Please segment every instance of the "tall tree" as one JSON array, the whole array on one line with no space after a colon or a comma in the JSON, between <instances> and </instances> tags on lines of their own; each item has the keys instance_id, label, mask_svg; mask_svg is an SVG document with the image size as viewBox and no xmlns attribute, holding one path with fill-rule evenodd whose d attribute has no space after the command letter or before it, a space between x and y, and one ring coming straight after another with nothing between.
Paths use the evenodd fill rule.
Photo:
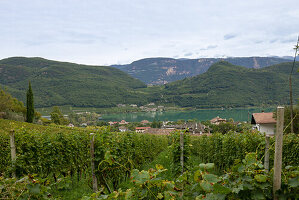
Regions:
<instances>
[{"instance_id":1,"label":"tall tree","mask_svg":"<svg viewBox=\"0 0 299 200\"><path fill-rule=\"evenodd\" d=\"M34 118L34 112L35 114L34 107L34 103L33 94L30 81L29 82L29 86L27 92L27 102L26 107L27 105L26 121L30 123L32 123Z\"/></svg>"},{"instance_id":2,"label":"tall tree","mask_svg":"<svg viewBox=\"0 0 299 200\"><path fill-rule=\"evenodd\" d=\"M298 37L297 44L294 49L295 50L295 54L292 68L290 73L289 80L290 94L289 92L290 96L290 110L291 126L291 132L294 133L294 129L293 116L293 106L292 91L292 75L296 60L297 52L299 48L299 35Z\"/></svg>"}]
</instances>

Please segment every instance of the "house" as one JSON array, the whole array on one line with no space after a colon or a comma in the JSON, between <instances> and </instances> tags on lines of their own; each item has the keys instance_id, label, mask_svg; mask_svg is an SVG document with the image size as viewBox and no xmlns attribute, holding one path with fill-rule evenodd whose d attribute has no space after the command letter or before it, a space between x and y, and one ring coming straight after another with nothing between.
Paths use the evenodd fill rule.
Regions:
<instances>
[{"instance_id":1,"label":"house","mask_svg":"<svg viewBox=\"0 0 299 200\"><path fill-rule=\"evenodd\" d=\"M226 122L226 119L221 118L218 116L214 118L209 121L213 124L214 124L218 125L223 122Z\"/></svg>"},{"instance_id":2,"label":"house","mask_svg":"<svg viewBox=\"0 0 299 200\"><path fill-rule=\"evenodd\" d=\"M129 123L124 120L122 120L118 123L121 125L127 124Z\"/></svg>"},{"instance_id":3,"label":"house","mask_svg":"<svg viewBox=\"0 0 299 200\"><path fill-rule=\"evenodd\" d=\"M165 124L161 127L163 127L163 129L167 129L182 130L189 130L187 131L193 134L202 134L206 132L206 127L199 122L187 122L183 124L181 124L169 125Z\"/></svg>"},{"instance_id":4,"label":"house","mask_svg":"<svg viewBox=\"0 0 299 200\"><path fill-rule=\"evenodd\" d=\"M71 123L67 125L69 126L67 127L72 127L73 129L74 125Z\"/></svg>"},{"instance_id":5,"label":"house","mask_svg":"<svg viewBox=\"0 0 299 200\"><path fill-rule=\"evenodd\" d=\"M172 132L176 130L174 129L168 129L154 128L150 128L146 130L145 131L144 133L152 134L161 135L168 135Z\"/></svg>"},{"instance_id":6,"label":"house","mask_svg":"<svg viewBox=\"0 0 299 200\"><path fill-rule=\"evenodd\" d=\"M268 113L264 113L265 112L261 113L253 113L252 115L251 124L255 125L258 131L259 131L262 133L266 133L266 135L274 135L274 133L276 121L273 117L273 113L272 112Z\"/></svg>"},{"instance_id":7,"label":"house","mask_svg":"<svg viewBox=\"0 0 299 200\"><path fill-rule=\"evenodd\" d=\"M83 123L79 125L82 127L87 127L87 123Z\"/></svg>"},{"instance_id":8,"label":"house","mask_svg":"<svg viewBox=\"0 0 299 200\"><path fill-rule=\"evenodd\" d=\"M124 132L128 131L128 128L124 126L120 126L119 129L120 132Z\"/></svg>"},{"instance_id":9,"label":"house","mask_svg":"<svg viewBox=\"0 0 299 200\"><path fill-rule=\"evenodd\" d=\"M118 124L118 122L114 122L110 121L108 122L110 126L112 126Z\"/></svg>"},{"instance_id":10,"label":"house","mask_svg":"<svg viewBox=\"0 0 299 200\"><path fill-rule=\"evenodd\" d=\"M130 104L131 107L137 107L137 105L135 104Z\"/></svg>"},{"instance_id":11,"label":"house","mask_svg":"<svg viewBox=\"0 0 299 200\"><path fill-rule=\"evenodd\" d=\"M152 123L147 120L142 120L141 123L141 124L145 125L146 124Z\"/></svg>"},{"instance_id":12,"label":"house","mask_svg":"<svg viewBox=\"0 0 299 200\"><path fill-rule=\"evenodd\" d=\"M150 127L136 127L135 131L137 132L135 133L144 133L146 130L152 128Z\"/></svg>"}]
</instances>

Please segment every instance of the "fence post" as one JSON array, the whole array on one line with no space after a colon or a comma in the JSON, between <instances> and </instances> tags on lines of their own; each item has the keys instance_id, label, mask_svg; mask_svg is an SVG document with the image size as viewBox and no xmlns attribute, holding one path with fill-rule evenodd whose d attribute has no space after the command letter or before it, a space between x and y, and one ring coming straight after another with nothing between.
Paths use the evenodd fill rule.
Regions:
<instances>
[{"instance_id":1,"label":"fence post","mask_svg":"<svg viewBox=\"0 0 299 200\"><path fill-rule=\"evenodd\" d=\"M270 140L270 136L266 135L265 138L265 152L264 163L264 167L266 172L269 172L269 157L270 153L269 152Z\"/></svg>"},{"instance_id":2,"label":"fence post","mask_svg":"<svg viewBox=\"0 0 299 200\"><path fill-rule=\"evenodd\" d=\"M181 171L182 175L184 172L184 133L182 132L180 132L180 146L181 152L180 157Z\"/></svg>"},{"instance_id":3,"label":"fence post","mask_svg":"<svg viewBox=\"0 0 299 200\"><path fill-rule=\"evenodd\" d=\"M98 188L97 190L97 179L95 175L95 171L94 156L94 142L95 138L93 137L95 137L94 133L90 133L91 137L92 135L91 142L90 152L91 154L91 163L92 179L93 191L94 193L97 192Z\"/></svg>"},{"instance_id":4,"label":"fence post","mask_svg":"<svg viewBox=\"0 0 299 200\"><path fill-rule=\"evenodd\" d=\"M279 190L281 187L281 180L282 160L282 154L283 138L283 134L284 114L284 107L279 107L281 106L277 107L277 121L276 128L275 143L275 147L274 166L273 185L273 191L274 199L277 200L278 198L275 194L277 190Z\"/></svg>"},{"instance_id":5,"label":"fence post","mask_svg":"<svg viewBox=\"0 0 299 200\"><path fill-rule=\"evenodd\" d=\"M14 178L16 178L15 164L16 162L16 153L15 138L15 134L14 130L11 130L10 133L10 139L11 155L12 165L13 169L12 176Z\"/></svg>"}]
</instances>

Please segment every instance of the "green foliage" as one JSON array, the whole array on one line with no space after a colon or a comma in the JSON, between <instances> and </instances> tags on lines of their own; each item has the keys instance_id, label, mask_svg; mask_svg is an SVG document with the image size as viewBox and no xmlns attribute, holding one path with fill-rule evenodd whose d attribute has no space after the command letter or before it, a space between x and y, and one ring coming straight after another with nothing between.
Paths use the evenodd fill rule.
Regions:
<instances>
[{"instance_id":1,"label":"green foliage","mask_svg":"<svg viewBox=\"0 0 299 200\"><path fill-rule=\"evenodd\" d=\"M52 122L58 125L66 125L70 122L65 118L64 117L59 107L58 106L54 106L52 109L52 112L50 113L51 119Z\"/></svg>"},{"instance_id":2,"label":"green foliage","mask_svg":"<svg viewBox=\"0 0 299 200\"><path fill-rule=\"evenodd\" d=\"M215 163L218 169L225 169L229 168L234 164L235 160L241 160L245 158L246 152L258 152L258 158L261 159L264 157L265 147L265 139L264 135L254 131L245 131L242 133L238 133L230 132L224 135L219 133L214 133L210 136L191 137L191 141L192 147L191 149L192 155L199 157L203 162ZM299 165L299 137L294 134L285 134L283 141L283 162L284 166L290 165L297 166ZM273 163L274 155L274 143L275 139L271 137L270 142L270 163Z\"/></svg>"},{"instance_id":3,"label":"green foliage","mask_svg":"<svg viewBox=\"0 0 299 200\"><path fill-rule=\"evenodd\" d=\"M114 199L127 200L150 199L158 199L169 200L176 199L180 194L176 191L179 189L175 187L174 181L165 180L159 175L168 169L163 169L163 166L157 164L156 169L150 169L146 171L140 171L137 169L133 169L131 174L130 181L132 184L130 188L125 191L124 192L121 188L109 194L103 194L103 189L98 192L91 195L90 197L86 196L82 198L82 200L101 199L105 199L110 200Z\"/></svg>"},{"instance_id":4,"label":"green foliage","mask_svg":"<svg viewBox=\"0 0 299 200\"><path fill-rule=\"evenodd\" d=\"M159 173L166 171L161 165L156 165L157 170L149 169L148 171L133 169L131 179L132 183L128 189L124 190L120 188L110 193L105 193L102 188L98 193L93 193L90 197L86 196L82 198L82 200L93 199L194 199L198 200L203 199L215 199L219 200L223 199L264 199L268 200L273 199L273 187L272 180L273 174L269 173L265 171L261 162L257 158L257 153L247 153L242 162L236 162L232 168L227 171L222 175L215 175L214 170L215 165L211 163L206 164L202 163L197 166L193 169L186 172L173 180L169 180L162 177ZM279 199L298 199L299 179L298 167L287 166L283 173L282 189L277 192Z\"/></svg>"},{"instance_id":5,"label":"green foliage","mask_svg":"<svg viewBox=\"0 0 299 200\"><path fill-rule=\"evenodd\" d=\"M182 173L180 172L188 170L188 166L191 154L190 143L190 135L188 132L184 131L182 132L183 136L182 138L184 143L183 148L183 152L182 151L180 141L181 135L181 131L176 131L171 133L170 138L172 155L173 163L173 173L176 175L178 175ZM181 161L181 153L183 153L183 161L184 168L182 171Z\"/></svg>"},{"instance_id":6,"label":"green foliage","mask_svg":"<svg viewBox=\"0 0 299 200\"><path fill-rule=\"evenodd\" d=\"M6 120L0 120L0 174L4 173L7 177L12 170L16 170L18 176L35 173L42 177L55 176L56 178L60 175L74 174L75 173L81 174L89 168L90 162L90 139L89 132L95 133L95 163L98 167L96 173L100 184L114 189L124 180L129 177L131 169L140 167L143 164L150 161L167 146L167 138L164 136L157 136L144 134L128 133L112 133L109 129L105 128L97 130L95 129L71 128L60 126L42 126L33 124L14 122ZM15 135L17 158L15 169L11 169L9 137L9 132L11 129L15 130Z\"/></svg>"},{"instance_id":7,"label":"green foliage","mask_svg":"<svg viewBox=\"0 0 299 200\"><path fill-rule=\"evenodd\" d=\"M27 110L26 115L26 122L31 123L33 122L34 118L35 111L34 110L34 103L33 92L32 90L30 81L29 80L29 84L26 96L26 106Z\"/></svg>"},{"instance_id":8,"label":"green foliage","mask_svg":"<svg viewBox=\"0 0 299 200\"><path fill-rule=\"evenodd\" d=\"M210 128L212 128L213 133L217 133L216 132L220 133L225 134L231 131L234 132L237 130L237 125L236 125L232 122L225 122L227 123L222 122L218 125L211 125Z\"/></svg>"},{"instance_id":9,"label":"green foliage","mask_svg":"<svg viewBox=\"0 0 299 200\"><path fill-rule=\"evenodd\" d=\"M290 113L290 106L286 106L284 112L284 127L286 127L284 131L284 133L291 133L291 129L290 122L291 124ZM298 101L298 105L294 106L293 107L293 121L294 129L294 133L299 134L299 103Z\"/></svg>"},{"instance_id":10,"label":"green foliage","mask_svg":"<svg viewBox=\"0 0 299 200\"><path fill-rule=\"evenodd\" d=\"M299 199L299 166L286 166L283 172L284 176L282 176L282 186L280 190L276 193L278 194L280 199Z\"/></svg>"},{"instance_id":11,"label":"green foliage","mask_svg":"<svg viewBox=\"0 0 299 200\"><path fill-rule=\"evenodd\" d=\"M26 113L26 109L21 101L19 101L15 98L14 98L7 92L0 88L0 114L0 118L6 118L11 119L10 114L10 113L14 113L23 115Z\"/></svg>"},{"instance_id":12,"label":"green foliage","mask_svg":"<svg viewBox=\"0 0 299 200\"><path fill-rule=\"evenodd\" d=\"M68 118L70 122L71 123L76 126L80 126L82 123L86 123L87 125L91 125L95 126L99 123L98 122L100 115L94 112L90 112L74 113L74 112L70 114L69 113ZM106 123L102 124L103 125ZM106 125L108 125L107 123Z\"/></svg>"},{"instance_id":13,"label":"green foliage","mask_svg":"<svg viewBox=\"0 0 299 200\"><path fill-rule=\"evenodd\" d=\"M13 178L5 178L1 176L0 177L0 199L18 199L27 200L25 199L39 200L52 199L50 194L49 192L50 188L46 179L43 179L37 178L32 175L28 175L19 180L17 180Z\"/></svg>"},{"instance_id":14,"label":"green foliage","mask_svg":"<svg viewBox=\"0 0 299 200\"><path fill-rule=\"evenodd\" d=\"M154 119L150 126L150 127L155 128L161 128L162 124L162 121L158 121L160 120L156 121L156 119Z\"/></svg>"}]
</instances>

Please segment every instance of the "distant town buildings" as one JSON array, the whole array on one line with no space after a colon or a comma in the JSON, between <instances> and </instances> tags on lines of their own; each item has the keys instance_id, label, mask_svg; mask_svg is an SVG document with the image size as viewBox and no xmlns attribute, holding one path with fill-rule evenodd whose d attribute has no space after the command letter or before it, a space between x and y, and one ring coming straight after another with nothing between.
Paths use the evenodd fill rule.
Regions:
<instances>
[{"instance_id":1,"label":"distant town buildings","mask_svg":"<svg viewBox=\"0 0 299 200\"><path fill-rule=\"evenodd\" d=\"M120 126L119 129L120 132L125 132L130 130L128 128L124 126Z\"/></svg>"},{"instance_id":2,"label":"distant town buildings","mask_svg":"<svg viewBox=\"0 0 299 200\"><path fill-rule=\"evenodd\" d=\"M124 125L130 123L125 121L126 120L122 120L118 123L121 125Z\"/></svg>"},{"instance_id":3,"label":"distant town buildings","mask_svg":"<svg viewBox=\"0 0 299 200\"><path fill-rule=\"evenodd\" d=\"M215 124L218 125L223 122L226 122L226 119L221 118L218 116L210 120L211 124Z\"/></svg>"},{"instance_id":4,"label":"distant town buildings","mask_svg":"<svg viewBox=\"0 0 299 200\"><path fill-rule=\"evenodd\" d=\"M136 127L135 132L138 133L143 133L147 130L151 128L152 127Z\"/></svg>"},{"instance_id":5,"label":"distant town buildings","mask_svg":"<svg viewBox=\"0 0 299 200\"><path fill-rule=\"evenodd\" d=\"M141 124L146 125L144 124L148 124L152 123L147 120L143 120L142 119Z\"/></svg>"}]
</instances>

